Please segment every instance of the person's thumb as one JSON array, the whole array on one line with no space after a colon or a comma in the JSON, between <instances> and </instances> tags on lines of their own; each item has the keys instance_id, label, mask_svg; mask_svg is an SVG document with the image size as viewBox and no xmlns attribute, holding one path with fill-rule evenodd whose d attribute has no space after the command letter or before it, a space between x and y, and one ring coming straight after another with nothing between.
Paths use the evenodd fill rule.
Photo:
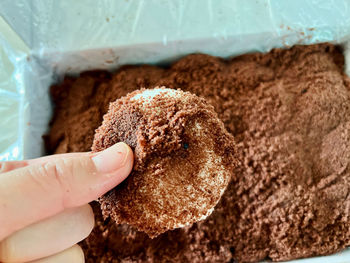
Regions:
<instances>
[{"instance_id":1,"label":"person's thumb","mask_svg":"<svg viewBox=\"0 0 350 263\"><path fill-rule=\"evenodd\" d=\"M43 158L44 162L38 159L34 163L24 167L0 174L0 240L15 231L37 221L58 213L67 208L80 206L97 198L113 188L125 179L132 170L133 162L133 156L131 148L122 142L117 144L99 153L82 153L62 155L56 158L53 156L47 159Z\"/></svg>"}]
</instances>

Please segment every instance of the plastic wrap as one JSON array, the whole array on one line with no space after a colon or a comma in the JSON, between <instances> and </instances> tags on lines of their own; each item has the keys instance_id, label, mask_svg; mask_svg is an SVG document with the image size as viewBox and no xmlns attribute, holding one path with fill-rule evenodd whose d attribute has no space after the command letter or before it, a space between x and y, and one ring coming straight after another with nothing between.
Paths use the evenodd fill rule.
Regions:
<instances>
[{"instance_id":1,"label":"plastic wrap","mask_svg":"<svg viewBox=\"0 0 350 263\"><path fill-rule=\"evenodd\" d=\"M201 52L224 57L255 51L265 52L275 47L286 47L296 44L308 44L329 41L343 43L350 35L350 3L346 1L226 1L160 1L156 0L140 1L94 1L16 0L2 0L0 13L29 48L28 54L11 52L11 46L5 43L6 39L0 35L3 44L14 69L7 80L1 81L1 126L3 126L0 141L0 159L16 159L37 157L43 154L43 142L41 137L46 131L51 112L51 106L47 90L50 84L65 74L75 74L84 70L99 68L104 69L114 69L123 64L148 63L167 63L188 53ZM6 81L12 81L15 85L15 92L8 91Z\"/></svg>"},{"instance_id":2,"label":"plastic wrap","mask_svg":"<svg viewBox=\"0 0 350 263\"><path fill-rule=\"evenodd\" d=\"M350 2L346 0L323 1L319 0L308 1L300 0L262 0L258 1L224 0L220 1L208 0L173 0L163 1L155 0L101 1L87 0L83 1L53 0L2 0L0 4L0 13L17 35L18 41L10 41L8 32L0 31L0 160L10 160L37 157L44 154L42 135L47 131L52 109L48 91L49 86L60 79L64 74L76 74L84 70L99 68L113 70L121 65L145 63L158 64L166 64L186 54L200 52L223 57L227 57L249 52L265 52L276 47L287 47L297 44L309 44L329 41L342 44L350 37ZM328 262L344 262L344 258L350 259L350 253L329 257ZM19 48L13 43L24 41L23 47ZM316 259L302 262L321 262Z\"/></svg>"},{"instance_id":3,"label":"plastic wrap","mask_svg":"<svg viewBox=\"0 0 350 263\"><path fill-rule=\"evenodd\" d=\"M0 17L0 26L1 30L0 35L0 130L0 160L19 159L23 158L23 152L21 148L24 131L21 125L25 122L23 113L21 114L24 110L26 102L24 100L24 86L22 82L22 77L21 72L24 66L22 62L25 55L25 49L18 38L13 31L8 28L3 20Z\"/></svg>"}]
</instances>

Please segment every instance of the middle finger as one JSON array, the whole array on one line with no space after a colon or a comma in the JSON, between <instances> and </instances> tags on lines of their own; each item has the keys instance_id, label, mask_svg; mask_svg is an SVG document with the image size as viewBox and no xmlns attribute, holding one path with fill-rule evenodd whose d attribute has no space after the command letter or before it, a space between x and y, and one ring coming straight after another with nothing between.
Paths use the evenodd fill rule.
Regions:
<instances>
[{"instance_id":1,"label":"middle finger","mask_svg":"<svg viewBox=\"0 0 350 263\"><path fill-rule=\"evenodd\" d=\"M88 204L80 207L65 210L65 211L52 217L31 225L16 232L2 241L0 241L0 262L26 262L52 255L68 248L82 240L88 236L94 227L94 217L92 209Z\"/></svg>"}]
</instances>

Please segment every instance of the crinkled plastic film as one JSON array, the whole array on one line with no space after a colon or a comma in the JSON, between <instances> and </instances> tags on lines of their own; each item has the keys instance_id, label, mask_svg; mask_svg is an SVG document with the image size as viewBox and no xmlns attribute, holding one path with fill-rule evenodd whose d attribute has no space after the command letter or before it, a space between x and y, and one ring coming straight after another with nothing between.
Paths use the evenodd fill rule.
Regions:
<instances>
[{"instance_id":1,"label":"crinkled plastic film","mask_svg":"<svg viewBox=\"0 0 350 263\"><path fill-rule=\"evenodd\" d=\"M0 140L0 159L16 159L37 157L44 154L42 136L47 130L51 112L51 106L48 94L49 85L58 80L65 74L76 74L84 70L99 68L112 70L124 64L147 63L167 63L189 53L200 52L225 57L256 51L265 52L274 47L286 47L296 44L306 44L330 41L340 43L344 42L350 34L350 3L346 1L227 1L180 1L133 0L125 1L94 1L16 0L2 0L0 13L29 48L29 55L11 53L11 48L6 45L6 39L2 39L6 52L4 56L10 58L14 69L9 78L1 83L1 125L5 127L16 122L11 129L3 129ZM15 81L16 92L10 94L4 87L7 81ZM11 100L16 100L13 104L9 105Z\"/></svg>"},{"instance_id":2,"label":"crinkled plastic film","mask_svg":"<svg viewBox=\"0 0 350 263\"><path fill-rule=\"evenodd\" d=\"M56 0L2 0L0 4L0 14L28 48L28 52L18 52L4 34L0 33L0 160L11 160L37 157L44 154L42 135L47 132L52 110L48 89L51 84L60 80L64 74L75 74L88 69L104 69L113 70L124 64L137 64L142 63L165 64L187 54L201 52L217 56L228 57L249 52L266 52L275 47L287 47L297 44L310 44L324 42L343 44L350 38L350 0L315 0L311 1L299 0L267 0L253 1L231 0L195 0L191 1L179 0L160 1L156 0L101 1L89 0L82 1ZM327 258L327 262L344 262L344 258L350 259L349 253L345 252ZM304 262L324 262L316 258ZM346 52L350 54L350 46L347 44Z\"/></svg>"},{"instance_id":3,"label":"crinkled plastic film","mask_svg":"<svg viewBox=\"0 0 350 263\"><path fill-rule=\"evenodd\" d=\"M24 87L21 74L24 64L22 63L24 54L16 51L4 39L4 35L0 33L0 131L0 161L7 160L23 159L23 151L21 147L23 140L24 130L23 132L24 114L26 107L27 109L28 102L24 101Z\"/></svg>"}]
</instances>

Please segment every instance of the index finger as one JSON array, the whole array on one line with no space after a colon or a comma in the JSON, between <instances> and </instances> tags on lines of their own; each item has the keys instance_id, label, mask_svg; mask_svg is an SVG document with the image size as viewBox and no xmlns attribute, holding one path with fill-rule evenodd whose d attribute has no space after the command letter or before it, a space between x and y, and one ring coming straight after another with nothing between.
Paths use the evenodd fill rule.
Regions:
<instances>
[{"instance_id":1,"label":"index finger","mask_svg":"<svg viewBox=\"0 0 350 263\"><path fill-rule=\"evenodd\" d=\"M123 143L119 143L95 155L84 153L72 156L62 156L44 163L38 163L4 173L0 177L0 240L14 232L28 225L58 213L67 208L80 206L96 199L117 185L128 176L131 171L133 163L133 157L131 149Z\"/></svg>"},{"instance_id":2,"label":"index finger","mask_svg":"<svg viewBox=\"0 0 350 263\"><path fill-rule=\"evenodd\" d=\"M42 163L46 163L55 159L57 159L63 157L72 157L80 155L84 153L66 153L64 154L58 154L46 156L34 159L18 161L12 161L0 162L0 174L3 173L11 171L15 169L21 168L29 165Z\"/></svg>"}]
</instances>

